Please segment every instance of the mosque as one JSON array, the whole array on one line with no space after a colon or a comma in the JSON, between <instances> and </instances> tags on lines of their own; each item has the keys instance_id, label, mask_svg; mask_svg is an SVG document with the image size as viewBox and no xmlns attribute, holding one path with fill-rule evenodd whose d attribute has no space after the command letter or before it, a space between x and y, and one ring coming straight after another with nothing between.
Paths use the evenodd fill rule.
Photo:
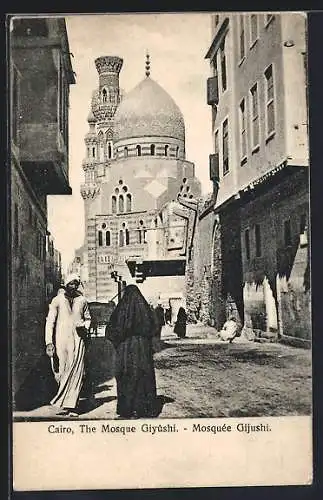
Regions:
<instances>
[{"instance_id":1,"label":"mosque","mask_svg":"<svg viewBox=\"0 0 323 500\"><path fill-rule=\"evenodd\" d=\"M136 87L122 98L118 79L124 62L121 57L105 56L96 59L95 64L99 78L98 87L93 91L90 111L88 117L89 130L85 137L86 156L83 161L84 179L81 189L85 211L85 244L77 254L81 263L85 292L89 301L107 302L117 294L117 282L110 277L113 272L124 282L128 284L137 282L145 297L153 303L172 301L178 305L185 302L185 272L188 220L185 216L185 209L179 211L178 196L192 202L201 195L200 181L195 177L194 164L186 160L185 149L185 126L182 113L172 98L150 75L150 58L147 54L145 77Z\"/></svg>"}]
</instances>

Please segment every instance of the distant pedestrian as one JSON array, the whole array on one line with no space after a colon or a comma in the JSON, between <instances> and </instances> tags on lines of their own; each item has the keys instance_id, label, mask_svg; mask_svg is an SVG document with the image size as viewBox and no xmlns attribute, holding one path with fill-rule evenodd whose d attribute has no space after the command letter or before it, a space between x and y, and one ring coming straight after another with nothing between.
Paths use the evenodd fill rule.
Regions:
<instances>
[{"instance_id":1,"label":"distant pedestrian","mask_svg":"<svg viewBox=\"0 0 323 500\"><path fill-rule=\"evenodd\" d=\"M156 407L156 385L153 355L152 339L156 334L157 326L153 311L136 285L129 285L125 288L124 295L113 312L106 328L106 338L112 342L116 350L116 370L117 392L117 413L121 418L155 417Z\"/></svg>"},{"instance_id":2,"label":"distant pedestrian","mask_svg":"<svg viewBox=\"0 0 323 500\"><path fill-rule=\"evenodd\" d=\"M181 306L178 311L176 322L174 328L174 333L176 333L177 334L179 338L184 338L186 335L186 331L187 315L185 309Z\"/></svg>"},{"instance_id":3,"label":"distant pedestrian","mask_svg":"<svg viewBox=\"0 0 323 500\"><path fill-rule=\"evenodd\" d=\"M157 334L159 339L161 338L161 334L162 328L165 324L165 313L164 309L159 302L156 308L155 307L155 312L157 320L158 326L158 334Z\"/></svg>"},{"instance_id":4,"label":"distant pedestrian","mask_svg":"<svg viewBox=\"0 0 323 500\"><path fill-rule=\"evenodd\" d=\"M171 323L171 307L169 306L165 311L165 318L166 324L170 325Z\"/></svg>"},{"instance_id":5,"label":"distant pedestrian","mask_svg":"<svg viewBox=\"0 0 323 500\"><path fill-rule=\"evenodd\" d=\"M45 333L46 353L52 360L52 364L55 378L58 384L58 389L56 394L49 404L58 407L60 414L65 414L71 416L78 416L75 412L83 382L84 376L84 365L85 349L91 317L87 301L78 289L80 282L79 277L73 273L66 278L64 294L61 290L53 299L49 306L49 310L46 321Z\"/></svg>"}]
</instances>

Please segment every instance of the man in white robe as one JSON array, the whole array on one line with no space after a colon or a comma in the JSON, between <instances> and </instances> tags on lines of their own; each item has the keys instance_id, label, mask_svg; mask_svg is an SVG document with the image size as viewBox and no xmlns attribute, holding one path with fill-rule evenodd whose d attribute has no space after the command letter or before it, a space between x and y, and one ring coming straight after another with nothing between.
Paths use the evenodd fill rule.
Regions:
<instances>
[{"instance_id":1,"label":"man in white robe","mask_svg":"<svg viewBox=\"0 0 323 500\"><path fill-rule=\"evenodd\" d=\"M78 416L75 412L83 382L84 372L85 341L88 334L91 318L87 301L78 289L80 282L79 278L75 273L68 275L65 281L65 289L64 293L59 293L53 299L49 307L49 311L46 321L45 333L46 353L51 359L53 369L55 378L58 384L58 390L50 404L59 408L60 414L67 414L71 416Z\"/></svg>"}]
</instances>

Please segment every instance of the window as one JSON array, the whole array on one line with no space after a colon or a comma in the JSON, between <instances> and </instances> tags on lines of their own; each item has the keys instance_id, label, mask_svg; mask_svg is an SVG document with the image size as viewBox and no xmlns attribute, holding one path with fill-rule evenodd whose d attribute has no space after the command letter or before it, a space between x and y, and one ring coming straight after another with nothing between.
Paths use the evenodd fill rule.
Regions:
<instances>
[{"instance_id":1,"label":"window","mask_svg":"<svg viewBox=\"0 0 323 500\"><path fill-rule=\"evenodd\" d=\"M246 258L249 262L250 258L250 238L249 229L246 229L245 232L245 250Z\"/></svg>"},{"instance_id":2,"label":"window","mask_svg":"<svg viewBox=\"0 0 323 500\"><path fill-rule=\"evenodd\" d=\"M107 230L106 232L105 239L106 241L105 242L106 246L110 246L111 244L111 235L110 230Z\"/></svg>"},{"instance_id":3,"label":"window","mask_svg":"<svg viewBox=\"0 0 323 500\"><path fill-rule=\"evenodd\" d=\"M132 198L130 193L127 193L126 198L126 210L127 212L131 212L132 208Z\"/></svg>"},{"instance_id":4,"label":"window","mask_svg":"<svg viewBox=\"0 0 323 500\"><path fill-rule=\"evenodd\" d=\"M215 154L218 155L219 153L219 132L218 129L215 133L214 150Z\"/></svg>"},{"instance_id":5,"label":"window","mask_svg":"<svg viewBox=\"0 0 323 500\"><path fill-rule=\"evenodd\" d=\"M129 231L126 227L125 232L125 244L128 245L129 245Z\"/></svg>"},{"instance_id":6,"label":"window","mask_svg":"<svg viewBox=\"0 0 323 500\"><path fill-rule=\"evenodd\" d=\"M240 54L240 62L245 56L245 28L244 23L245 25L245 19L244 14L241 14L239 17L239 37L240 51L239 56Z\"/></svg>"},{"instance_id":7,"label":"window","mask_svg":"<svg viewBox=\"0 0 323 500\"><path fill-rule=\"evenodd\" d=\"M141 156L141 147L142 146L138 145L137 144L136 149L137 156Z\"/></svg>"},{"instance_id":8,"label":"window","mask_svg":"<svg viewBox=\"0 0 323 500\"><path fill-rule=\"evenodd\" d=\"M284 246L287 247L291 246L292 244L291 224L291 223L290 219L289 219L285 221L284 222Z\"/></svg>"},{"instance_id":9,"label":"window","mask_svg":"<svg viewBox=\"0 0 323 500\"><path fill-rule=\"evenodd\" d=\"M258 91L258 87L257 82L251 89L250 91L251 95L251 109L252 131L252 149L254 150L259 147L260 138L259 121L259 104Z\"/></svg>"},{"instance_id":10,"label":"window","mask_svg":"<svg viewBox=\"0 0 323 500\"><path fill-rule=\"evenodd\" d=\"M164 150L166 158L167 157L169 153L169 146L167 145L165 145L165 149Z\"/></svg>"},{"instance_id":11,"label":"window","mask_svg":"<svg viewBox=\"0 0 323 500\"><path fill-rule=\"evenodd\" d=\"M179 146L177 146L176 149L176 158L180 157L179 156Z\"/></svg>"},{"instance_id":12,"label":"window","mask_svg":"<svg viewBox=\"0 0 323 500\"><path fill-rule=\"evenodd\" d=\"M116 196L112 196L112 213L116 213L117 209L117 201Z\"/></svg>"},{"instance_id":13,"label":"window","mask_svg":"<svg viewBox=\"0 0 323 500\"><path fill-rule=\"evenodd\" d=\"M245 99L242 99L242 100L239 107L240 119L240 136L241 158L241 163L246 159L247 155L247 141L246 120L246 114L245 103Z\"/></svg>"},{"instance_id":14,"label":"window","mask_svg":"<svg viewBox=\"0 0 323 500\"><path fill-rule=\"evenodd\" d=\"M261 233L260 226L261 225L257 224L255 226L255 237L256 253L256 257L260 257L262 252L261 249Z\"/></svg>"},{"instance_id":15,"label":"window","mask_svg":"<svg viewBox=\"0 0 323 500\"><path fill-rule=\"evenodd\" d=\"M254 14L251 14L250 17L250 43L251 47L253 46L258 38L258 15Z\"/></svg>"},{"instance_id":16,"label":"window","mask_svg":"<svg viewBox=\"0 0 323 500\"><path fill-rule=\"evenodd\" d=\"M98 231L98 244L99 246L103 246L103 236L102 231Z\"/></svg>"},{"instance_id":17,"label":"window","mask_svg":"<svg viewBox=\"0 0 323 500\"><path fill-rule=\"evenodd\" d=\"M144 224L143 220L141 220L139 221L138 236L138 242L139 244L144 243L146 243L146 229L144 228Z\"/></svg>"},{"instance_id":18,"label":"window","mask_svg":"<svg viewBox=\"0 0 323 500\"><path fill-rule=\"evenodd\" d=\"M222 153L223 163L223 175L224 175L229 172L229 156L228 137L228 133L229 135L228 128L228 119L226 119L223 123L223 127L222 131L223 137L223 149Z\"/></svg>"},{"instance_id":19,"label":"window","mask_svg":"<svg viewBox=\"0 0 323 500\"><path fill-rule=\"evenodd\" d=\"M97 148L93 147L92 150L92 155L94 159L96 157L96 153L95 149Z\"/></svg>"},{"instance_id":20,"label":"window","mask_svg":"<svg viewBox=\"0 0 323 500\"><path fill-rule=\"evenodd\" d=\"M112 145L110 141L108 144L108 159L111 159L112 157Z\"/></svg>"},{"instance_id":21,"label":"window","mask_svg":"<svg viewBox=\"0 0 323 500\"><path fill-rule=\"evenodd\" d=\"M102 94L102 102L105 103L107 102L107 90L104 88L103 87Z\"/></svg>"},{"instance_id":22,"label":"window","mask_svg":"<svg viewBox=\"0 0 323 500\"><path fill-rule=\"evenodd\" d=\"M119 212L122 213L124 212L124 199L123 195L119 195Z\"/></svg>"},{"instance_id":23,"label":"window","mask_svg":"<svg viewBox=\"0 0 323 500\"><path fill-rule=\"evenodd\" d=\"M124 157L127 158L128 156L128 148L126 147L124 147Z\"/></svg>"},{"instance_id":24,"label":"window","mask_svg":"<svg viewBox=\"0 0 323 500\"><path fill-rule=\"evenodd\" d=\"M150 148L150 152L151 156L154 156L155 154L155 145L153 144L151 144Z\"/></svg>"},{"instance_id":25,"label":"window","mask_svg":"<svg viewBox=\"0 0 323 500\"><path fill-rule=\"evenodd\" d=\"M220 46L220 50L221 70L222 89L223 93L227 88L227 83L226 64L225 44L225 40L224 39Z\"/></svg>"},{"instance_id":26,"label":"window","mask_svg":"<svg viewBox=\"0 0 323 500\"><path fill-rule=\"evenodd\" d=\"M122 228L119 232L119 246L122 247L124 246L124 232Z\"/></svg>"},{"instance_id":27,"label":"window","mask_svg":"<svg viewBox=\"0 0 323 500\"><path fill-rule=\"evenodd\" d=\"M275 130L275 120L274 97L275 99L274 92L273 69L273 67L271 64L265 72L266 90L266 128L267 136L271 136Z\"/></svg>"}]
</instances>

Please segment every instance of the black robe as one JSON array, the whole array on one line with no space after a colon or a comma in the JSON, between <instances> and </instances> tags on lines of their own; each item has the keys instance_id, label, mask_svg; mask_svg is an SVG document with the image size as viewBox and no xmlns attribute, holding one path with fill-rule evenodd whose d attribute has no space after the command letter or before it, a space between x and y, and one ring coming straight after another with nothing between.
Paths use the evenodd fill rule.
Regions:
<instances>
[{"instance_id":1,"label":"black robe","mask_svg":"<svg viewBox=\"0 0 323 500\"><path fill-rule=\"evenodd\" d=\"M177 319L174 328L174 333L176 333L180 338L184 338L186 335L186 329L187 315L185 309L181 306L178 311Z\"/></svg>"},{"instance_id":2,"label":"black robe","mask_svg":"<svg viewBox=\"0 0 323 500\"><path fill-rule=\"evenodd\" d=\"M127 419L133 416L142 417L154 417L156 412L156 385L153 355L152 339L156 333L158 326L153 312L136 285L128 285L122 298L113 312L106 328L106 338L112 342L116 350L116 373L118 402L117 407L117 414Z\"/></svg>"}]
</instances>

